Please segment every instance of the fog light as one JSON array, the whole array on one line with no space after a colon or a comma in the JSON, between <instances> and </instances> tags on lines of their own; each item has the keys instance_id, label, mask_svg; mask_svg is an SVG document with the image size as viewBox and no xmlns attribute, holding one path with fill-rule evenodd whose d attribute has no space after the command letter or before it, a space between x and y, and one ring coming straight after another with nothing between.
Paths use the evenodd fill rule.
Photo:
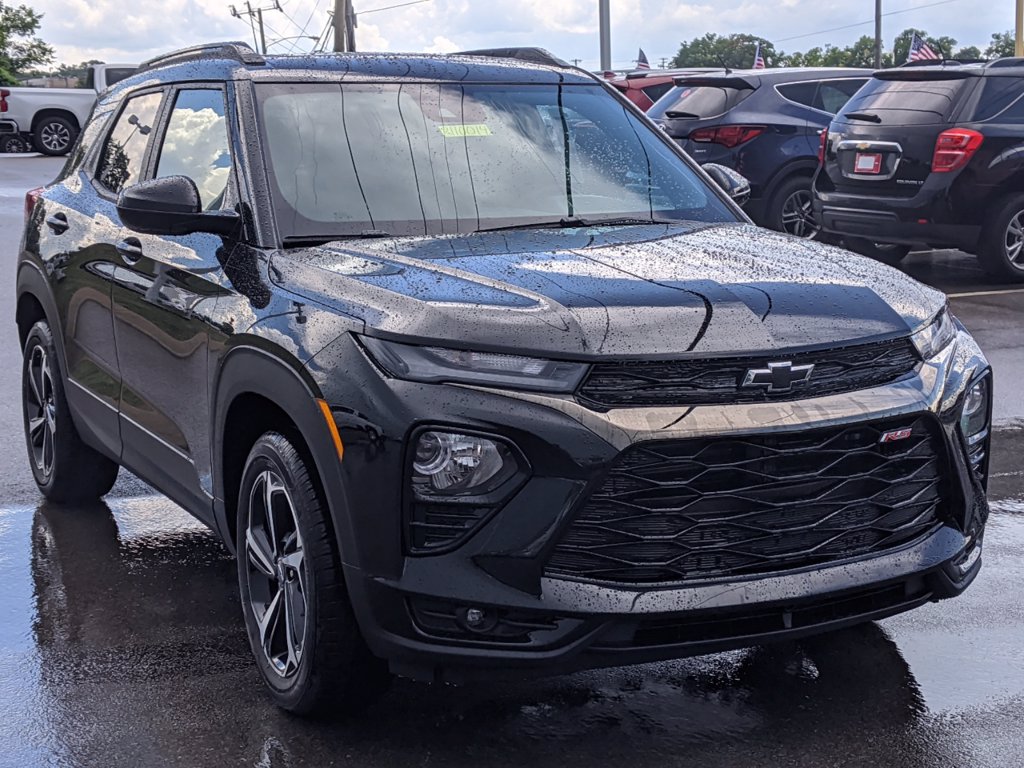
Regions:
<instances>
[{"instance_id":1,"label":"fog light","mask_svg":"<svg viewBox=\"0 0 1024 768\"><path fill-rule=\"evenodd\" d=\"M475 632L489 632L496 626L498 619L496 612L492 612L482 608L472 607L459 609L456 614L458 623L468 630Z\"/></svg>"},{"instance_id":2,"label":"fog light","mask_svg":"<svg viewBox=\"0 0 1024 768\"><path fill-rule=\"evenodd\" d=\"M413 463L413 485L417 495L424 496L453 495L471 493L484 493L500 484L515 471L516 464L509 448L500 442L479 436L433 431L420 433L417 439Z\"/></svg>"}]
</instances>

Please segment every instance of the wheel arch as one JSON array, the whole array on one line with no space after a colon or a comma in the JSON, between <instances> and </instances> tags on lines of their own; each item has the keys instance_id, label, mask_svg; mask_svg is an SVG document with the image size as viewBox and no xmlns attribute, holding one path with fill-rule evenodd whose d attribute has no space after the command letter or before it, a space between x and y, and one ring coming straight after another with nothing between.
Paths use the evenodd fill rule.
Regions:
<instances>
[{"instance_id":1,"label":"wheel arch","mask_svg":"<svg viewBox=\"0 0 1024 768\"><path fill-rule=\"evenodd\" d=\"M42 121L49 117L60 117L71 121L76 131L81 131L81 125L76 114L66 109L55 107L49 107L38 110L33 117L30 131L34 134Z\"/></svg>"},{"instance_id":2,"label":"wheel arch","mask_svg":"<svg viewBox=\"0 0 1024 768\"><path fill-rule=\"evenodd\" d=\"M34 323L45 319L50 326L58 352L61 376L66 378L67 369L63 335L56 304L53 298L46 279L36 265L28 261L23 261L19 264L16 282L16 298L15 319L18 331L20 345L23 349L29 331Z\"/></svg>"},{"instance_id":3,"label":"wheel arch","mask_svg":"<svg viewBox=\"0 0 1024 768\"><path fill-rule=\"evenodd\" d=\"M806 177L812 180L818 166L817 158L799 158L784 165L775 171L765 186L764 200L773 201L776 193L781 186L795 177Z\"/></svg>"},{"instance_id":4,"label":"wheel arch","mask_svg":"<svg viewBox=\"0 0 1024 768\"><path fill-rule=\"evenodd\" d=\"M278 355L259 347L246 345L234 348L225 355L217 375L214 402L212 447L213 463L214 513L218 531L231 551L235 551L235 541L238 492L247 457L257 439L267 431L279 431L293 441L296 449L310 464L315 483L322 495L343 561L346 541L351 541L346 502L342 487L338 451L318 400L321 396L318 388L297 360L286 362Z\"/></svg>"}]
</instances>

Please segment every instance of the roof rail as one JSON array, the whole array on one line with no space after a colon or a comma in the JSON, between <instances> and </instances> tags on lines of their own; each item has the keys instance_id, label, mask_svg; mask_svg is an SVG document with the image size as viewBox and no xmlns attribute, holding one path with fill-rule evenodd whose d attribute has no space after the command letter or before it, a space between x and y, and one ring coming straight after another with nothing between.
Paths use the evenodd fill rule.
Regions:
<instances>
[{"instance_id":1,"label":"roof rail","mask_svg":"<svg viewBox=\"0 0 1024 768\"><path fill-rule=\"evenodd\" d=\"M989 68L1017 67L1024 66L1024 58L1018 57L1004 57L992 61L988 64Z\"/></svg>"},{"instance_id":2,"label":"roof rail","mask_svg":"<svg viewBox=\"0 0 1024 768\"><path fill-rule=\"evenodd\" d=\"M247 43L238 41L228 41L202 44L181 49L157 56L142 63L139 68L140 72L159 66L201 59L214 58L229 58L244 64L261 65L266 63L262 55L255 52Z\"/></svg>"},{"instance_id":3,"label":"roof rail","mask_svg":"<svg viewBox=\"0 0 1024 768\"><path fill-rule=\"evenodd\" d=\"M538 64L562 68L574 68L569 63L555 56L545 49L537 47L514 47L512 48L500 48L463 51L453 55L463 55L513 59Z\"/></svg>"}]
</instances>

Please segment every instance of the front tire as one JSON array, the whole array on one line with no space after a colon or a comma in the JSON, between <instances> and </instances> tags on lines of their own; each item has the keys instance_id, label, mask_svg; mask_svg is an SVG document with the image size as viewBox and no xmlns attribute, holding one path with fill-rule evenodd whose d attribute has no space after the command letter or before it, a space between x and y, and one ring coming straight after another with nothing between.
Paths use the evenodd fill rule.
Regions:
<instances>
[{"instance_id":1,"label":"front tire","mask_svg":"<svg viewBox=\"0 0 1024 768\"><path fill-rule=\"evenodd\" d=\"M95 501L110 491L116 480L119 468L116 463L85 444L77 432L65 396L56 347L48 323L40 320L29 331L24 349L22 377L22 398L24 426L31 469L40 492L50 500L63 503L81 503Z\"/></svg>"},{"instance_id":2,"label":"front tire","mask_svg":"<svg viewBox=\"0 0 1024 768\"><path fill-rule=\"evenodd\" d=\"M51 156L61 156L67 154L73 146L79 131L71 120L58 116L44 117L33 129L33 144L37 152Z\"/></svg>"},{"instance_id":3,"label":"front tire","mask_svg":"<svg viewBox=\"0 0 1024 768\"><path fill-rule=\"evenodd\" d=\"M995 279L1006 282L1024 282L1024 195L1015 195L1007 200L991 217L984 228L978 254L978 258L983 268Z\"/></svg>"},{"instance_id":4,"label":"front tire","mask_svg":"<svg viewBox=\"0 0 1024 768\"><path fill-rule=\"evenodd\" d=\"M364 708L387 676L382 662L371 655L362 638L349 602L326 509L309 464L284 435L269 431L256 442L247 459L239 494L236 541L238 573L245 624L258 669L276 705L297 714L324 714L348 712Z\"/></svg>"}]
</instances>

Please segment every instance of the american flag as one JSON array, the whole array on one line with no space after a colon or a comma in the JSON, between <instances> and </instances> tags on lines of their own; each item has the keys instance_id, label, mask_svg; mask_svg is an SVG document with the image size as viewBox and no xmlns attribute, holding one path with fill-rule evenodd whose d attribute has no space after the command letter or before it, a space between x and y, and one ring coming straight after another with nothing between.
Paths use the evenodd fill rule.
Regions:
<instances>
[{"instance_id":1,"label":"american flag","mask_svg":"<svg viewBox=\"0 0 1024 768\"><path fill-rule=\"evenodd\" d=\"M908 54L907 62L914 62L924 60L938 60L941 58L916 32L913 36L910 48Z\"/></svg>"},{"instance_id":2,"label":"american flag","mask_svg":"<svg viewBox=\"0 0 1024 768\"><path fill-rule=\"evenodd\" d=\"M761 69L765 69L766 65L765 60L761 53L761 46L758 42L755 54L755 58L754 62L753 69L757 70Z\"/></svg>"},{"instance_id":3,"label":"american flag","mask_svg":"<svg viewBox=\"0 0 1024 768\"><path fill-rule=\"evenodd\" d=\"M649 61L644 51L640 47L636 68L639 70L647 70L651 69Z\"/></svg>"}]
</instances>

